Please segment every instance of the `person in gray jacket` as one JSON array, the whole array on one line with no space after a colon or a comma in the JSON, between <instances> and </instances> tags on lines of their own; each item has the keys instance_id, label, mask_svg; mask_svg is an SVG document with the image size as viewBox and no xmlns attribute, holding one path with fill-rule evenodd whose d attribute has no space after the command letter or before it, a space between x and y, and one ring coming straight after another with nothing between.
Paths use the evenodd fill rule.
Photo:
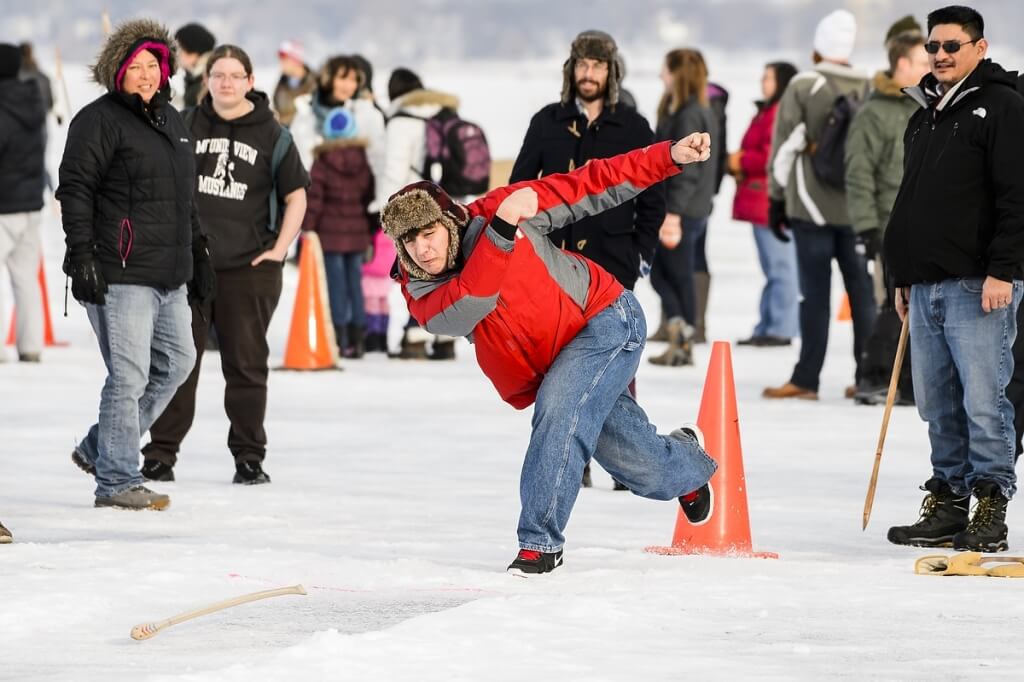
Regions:
<instances>
[{"instance_id":1,"label":"person in gray jacket","mask_svg":"<svg viewBox=\"0 0 1024 682\"><path fill-rule=\"evenodd\" d=\"M680 174L666 181L666 214L659 232L660 243L655 253L650 282L661 298L663 319L667 320L668 347L661 355L650 358L650 363L668 366L693 365L692 338L698 315L695 288L695 272L708 273L704 244L716 183L715 165L705 164L684 177ZM718 135L718 120L708 103L708 71L701 52L691 49L675 49L666 55L661 75L666 90L659 106L656 139L660 141L681 138L698 131L707 131L714 140Z\"/></svg>"},{"instance_id":2,"label":"person in gray jacket","mask_svg":"<svg viewBox=\"0 0 1024 682\"><path fill-rule=\"evenodd\" d=\"M848 206L853 228L865 258L874 264L873 277L879 312L871 336L867 339L855 401L859 404L885 404L895 355L902 326L886 288L880 244L902 180L904 163L903 136L911 116L920 106L901 89L916 85L929 70L928 57L924 47L925 37L918 27L892 35L887 40L890 68L875 75L871 95L852 121L846 142L845 167ZM896 398L897 404L914 404L910 357L908 353L904 358Z\"/></svg>"},{"instance_id":3,"label":"person in gray jacket","mask_svg":"<svg viewBox=\"0 0 1024 682\"><path fill-rule=\"evenodd\" d=\"M857 252L855 236L850 221L844 188L831 185L816 173L813 157L837 99L845 95L862 99L867 89L868 76L850 66L849 61L856 37L856 21L847 10L836 10L820 21L814 37L814 69L795 75L782 99L776 119L769 167L770 229L781 241L788 241L787 226L795 239L799 281L803 299L800 305L800 333L802 341L798 361L789 380L781 386L765 388L763 396L770 399L791 398L817 400L820 374L824 363L830 322L830 292L832 260L837 260L849 296L854 328L854 355L858 365L867 338L872 330L876 308L872 284L863 256ZM857 387L848 386L846 396L852 398Z\"/></svg>"}]
</instances>

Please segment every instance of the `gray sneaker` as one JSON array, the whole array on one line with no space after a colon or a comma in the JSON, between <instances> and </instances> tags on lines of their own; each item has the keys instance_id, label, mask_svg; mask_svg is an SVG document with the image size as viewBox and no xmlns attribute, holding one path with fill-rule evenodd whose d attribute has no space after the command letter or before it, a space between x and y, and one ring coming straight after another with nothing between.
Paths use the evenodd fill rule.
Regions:
<instances>
[{"instance_id":1,"label":"gray sneaker","mask_svg":"<svg viewBox=\"0 0 1024 682\"><path fill-rule=\"evenodd\" d=\"M4 527L2 523L0 523L0 544L8 544L12 542L13 538L9 530Z\"/></svg>"},{"instance_id":2,"label":"gray sneaker","mask_svg":"<svg viewBox=\"0 0 1024 682\"><path fill-rule=\"evenodd\" d=\"M162 510L170 506L170 499L167 495L156 493L141 485L138 485L120 493L109 497L96 496L94 507L110 507L135 510L151 509L156 510Z\"/></svg>"}]
</instances>

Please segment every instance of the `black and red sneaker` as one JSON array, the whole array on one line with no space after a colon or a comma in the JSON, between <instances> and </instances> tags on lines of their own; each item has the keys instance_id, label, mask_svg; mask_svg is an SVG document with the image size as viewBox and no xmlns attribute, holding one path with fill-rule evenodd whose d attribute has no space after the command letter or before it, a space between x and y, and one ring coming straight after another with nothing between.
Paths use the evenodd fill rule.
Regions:
<instances>
[{"instance_id":1,"label":"black and red sneaker","mask_svg":"<svg viewBox=\"0 0 1024 682\"><path fill-rule=\"evenodd\" d=\"M517 557L507 568L507 572L522 577L528 577L549 572L562 565L562 551L547 553L533 550L521 549Z\"/></svg>"},{"instance_id":2,"label":"black and red sneaker","mask_svg":"<svg viewBox=\"0 0 1024 682\"><path fill-rule=\"evenodd\" d=\"M698 526L702 525L709 520L714 508L714 495L710 482L697 489L679 497L679 502L684 513L691 525ZM704 437L702 432L696 424L685 424L671 433L670 436L679 440L692 440L702 449L704 449Z\"/></svg>"}]
</instances>

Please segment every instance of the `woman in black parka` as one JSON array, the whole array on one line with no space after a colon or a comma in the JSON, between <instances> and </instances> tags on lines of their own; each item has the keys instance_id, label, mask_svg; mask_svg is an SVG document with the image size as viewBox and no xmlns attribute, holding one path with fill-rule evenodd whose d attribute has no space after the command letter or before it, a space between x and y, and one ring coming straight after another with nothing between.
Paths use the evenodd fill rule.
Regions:
<instances>
[{"instance_id":1,"label":"woman in black parka","mask_svg":"<svg viewBox=\"0 0 1024 682\"><path fill-rule=\"evenodd\" d=\"M97 480L95 505L134 509L164 509L170 498L144 488L138 461L140 436L160 413L195 365L188 297L206 299L213 295L214 276L193 200L195 167L189 133L177 111L169 103L168 77L175 70L174 47L167 28L149 20L135 20L119 25L106 42L92 69L94 77L108 92L84 107L71 122L59 173L58 195L66 239L65 269L71 279L73 296L85 306L108 372L101 396L98 421L73 451L72 460Z\"/></svg>"}]
</instances>

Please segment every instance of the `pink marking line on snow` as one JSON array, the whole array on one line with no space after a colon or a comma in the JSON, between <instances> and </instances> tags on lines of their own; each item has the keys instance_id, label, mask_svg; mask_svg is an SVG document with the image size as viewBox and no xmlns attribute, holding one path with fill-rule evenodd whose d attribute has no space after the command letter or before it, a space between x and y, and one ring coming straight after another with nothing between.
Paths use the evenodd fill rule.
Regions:
<instances>
[{"instance_id":1,"label":"pink marking line on snow","mask_svg":"<svg viewBox=\"0 0 1024 682\"><path fill-rule=\"evenodd\" d=\"M465 593L488 594L503 594L497 591L480 588L441 587L433 588L397 588L393 590L351 588L331 586L311 585L310 588L319 590L348 593L363 593L370 594L381 593L389 591L396 592L423 593ZM241 579L268 584L278 584L280 583L263 578L250 576L232 572L226 575L230 578Z\"/></svg>"}]
</instances>

